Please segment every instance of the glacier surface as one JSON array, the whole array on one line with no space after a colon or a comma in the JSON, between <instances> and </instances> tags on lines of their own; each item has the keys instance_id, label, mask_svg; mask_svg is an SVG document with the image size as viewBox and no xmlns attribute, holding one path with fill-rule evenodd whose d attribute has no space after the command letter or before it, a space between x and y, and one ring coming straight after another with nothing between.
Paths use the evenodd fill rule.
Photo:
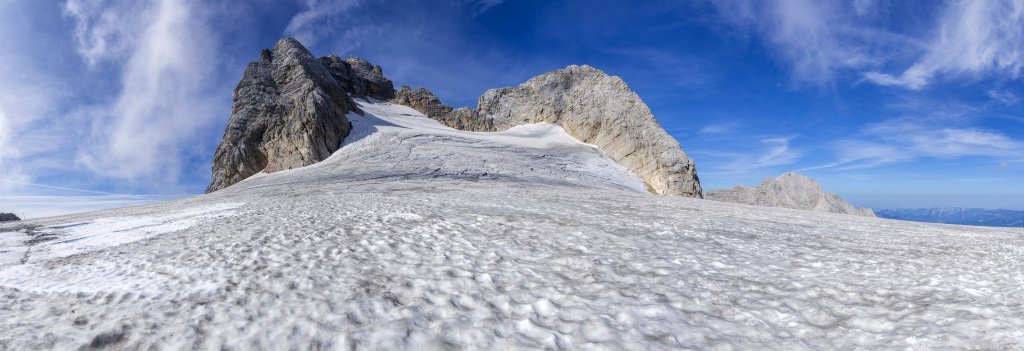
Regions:
<instances>
[{"instance_id":1,"label":"glacier surface","mask_svg":"<svg viewBox=\"0 0 1024 351\"><path fill-rule=\"evenodd\" d=\"M0 349L417 349L869 349L1014 348L1024 344L1024 230L929 224L650 195L641 180L591 146L578 142L555 125L525 125L500 133L473 133L449 129L404 106L362 101L365 116L350 115L354 132L328 160L303 168L258 175L214 193L178 201L0 225Z\"/></svg>"}]
</instances>

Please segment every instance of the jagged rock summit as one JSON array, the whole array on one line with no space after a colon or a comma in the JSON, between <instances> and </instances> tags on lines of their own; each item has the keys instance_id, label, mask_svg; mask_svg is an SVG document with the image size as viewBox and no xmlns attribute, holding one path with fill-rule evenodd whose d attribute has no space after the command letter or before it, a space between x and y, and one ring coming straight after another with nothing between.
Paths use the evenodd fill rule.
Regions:
<instances>
[{"instance_id":1,"label":"jagged rock summit","mask_svg":"<svg viewBox=\"0 0 1024 351\"><path fill-rule=\"evenodd\" d=\"M262 51L260 59L249 64L233 95L232 113L223 138L215 153L208 193L231 185L262 171L269 173L313 164L329 157L340 145L352 128L345 115L350 112L360 112L351 97L366 97L378 99L390 99L394 93L391 81L384 77L380 67L358 58L341 59L333 55L317 59L297 41L289 37L278 41L273 49Z\"/></svg>"},{"instance_id":2,"label":"jagged rock summit","mask_svg":"<svg viewBox=\"0 0 1024 351\"><path fill-rule=\"evenodd\" d=\"M404 85L397 93L394 102L410 106L428 116L456 129L487 132L504 130L518 125L530 123L550 123L558 125L580 141L597 146L610 157L642 178L654 194L702 197L702 191L693 161L685 153L675 139L662 129L647 106L622 80L593 67L574 65L535 77L516 87L487 90L478 100L478 108L474 110L465 108L455 109L441 103L437 97L424 88L413 90Z\"/></svg>"},{"instance_id":3,"label":"jagged rock summit","mask_svg":"<svg viewBox=\"0 0 1024 351\"><path fill-rule=\"evenodd\" d=\"M260 172L272 172L309 165L325 159L340 146L351 129L346 113L361 113L352 98L368 98L406 105L447 126L464 131L485 132L503 131L519 125L535 123L551 123L559 126L576 139L597 147L608 156L640 177L654 194L704 197L694 164L675 139L662 129L647 106L621 79L589 66L571 66L535 77L517 87L491 89L478 99L478 109L454 108L444 104L431 92L423 88L414 90L404 86L396 92L380 67L356 57L343 60L333 55L316 59L297 40L286 38L278 41L273 50L265 50L258 61L250 63L234 94L233 109L224 137L215 154L212 179L207 192L216 191Z\"/></svg>"},{"instance_id":4,"label":"jagged rock summit","mask_svg":"<svg viewBox=\"0 0 1024 351\"><path fill-rule=\"evenodd\" d=\"M765 178L760 186L746 187L739 185L730 189L718 189L706 191L706 197L712 200L752 205L766 206L834 213L849 214L870 217L875 217L874 212L869 208L857 208L835 194L827 192L813 179L796 173L786 173L776 178Z\"/></svg>"}]
</instances>

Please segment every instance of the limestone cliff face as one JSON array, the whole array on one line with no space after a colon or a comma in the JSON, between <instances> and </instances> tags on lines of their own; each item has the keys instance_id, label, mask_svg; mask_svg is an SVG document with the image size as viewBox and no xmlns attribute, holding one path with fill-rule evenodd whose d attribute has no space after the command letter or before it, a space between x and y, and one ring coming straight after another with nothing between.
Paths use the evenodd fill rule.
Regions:
<instances>
[{"instance_id":1,"label":"limestone cliff face","mask_svg":"<svg viewBox=\"0 0 1024 351\"><path fill-rule=\"evenodd\" d=\"M278 41L272 50L264 50L258 60L249 64L234 93L232 111L223 139L215 153L208 193L231 185L262 171L273 172L309 165L327 158L338 148L351 129L345 114L352 111L359 112L350 95L380 99L390 99L394 93L391 81L387 80L379 67L357 58L342 59L332 56L317 59L295 39L287 38Z\"/></svg>"},{"instance_id":2,"label":"limestone cliff face","mask_svg":"<svg viewBox=\"0 0 1024 351\"><path fill-rule=\"evenodd\" d=\"M693 161L684 152L677 141L662 129L647 106L622 80L589 66L569 66L531 79L517 87L492 89L479 98L477 110L454 109L441 103L434 94L422 88L414 90L404 87L397 92L394 102L407 105L453 128L474 131L501 131L521 124L546 122L559 125L575 138L598 147L609 156L641 177L655 194L702 197L702 191Z\"/></svg>"},{"instance_id":3,"label":"limestone cliff face","mask_svg":"<svg viewBox=\"0 0 1024 351\"><path fill-rule=\"evenodd\" d=\"M723 189L709 190L706 194L707 198L712 200L762 206L780 207L821 212L849 214L870 217L875 217L874 212L868 208L857 208L847 202L836 194L827 192L814 180L808 177L794 173L787 173L775 178L766 178L760 186L746 187L739 185L730 189Z\"/></svg>"}]
</instances>

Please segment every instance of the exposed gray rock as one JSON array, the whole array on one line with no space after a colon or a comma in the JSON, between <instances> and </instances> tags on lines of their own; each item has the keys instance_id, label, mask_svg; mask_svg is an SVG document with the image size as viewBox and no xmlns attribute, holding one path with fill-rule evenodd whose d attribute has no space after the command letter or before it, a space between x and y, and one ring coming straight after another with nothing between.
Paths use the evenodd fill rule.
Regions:
<instances>
[{"instance_id":1,"label":"exposed gray rock","mask_svg":"<svg viewBox=\"0 0 1024 351\"><path fill-rule=\"evenodd\" d=\"M874 212L868 208L857 208L835 194L824 191L816 181L808 177L794 173L787 173L775 178L765 178L760 186L746 187L739 185L730 189L718 189L706 191L706 197L712 200L753 205L780 207L821 212L848 214L870 217L875 217Z\"/></svg>"},{"instance_id":2,"label":"exposed gray rock","mask_svg":"<svg viewBox=\"0 0 1024 351\"><path fill-rule=\"evenodd\" d=\"M360 112L350 95L385 100L394 97L392 82L384 77L381 68L355 56L344 60L334 55L317 59L297 41L291 38L285 38L278 41L272 50L262 50L260 59L249 64L234 93L232 112L222 141L218 147L214 157L211 182L206 191L211 192L226 187L262 171L269 173L313 164L327 158L339 147L352 128L344 115L349 112Z\"/></svg>"},{"instance_id":3,"label":"exposed gray rock","mask_svg":"<svg viewBox=\"0 0 1024 351\"><path fill-rule=\"evenodd\" d=\"M546 122L559 125L575 138L598 147L610 157L640 176L656 194L702 197L702 191L693 161L685 154L677 141L662 129L647 106L620 78L608 75L594 67L575 65L535 77L517 87L492 89L479 98L477 110L455 109L441 103L435 95L422 88L414 90L403 87L396 95L394 102L409 106L453 128L474 131L501 131L521 124Z\"/></svg>"},{"instance_id":4,"label":"exposed gray rock","mask_svg":"<svg viewBox=\"0 0 1024 351\"><path fill-rule=\"evenodd\" d=\"M411 107L416 110L431 118L441 121L445 124L450 126L451 124L444 120L449 113L453 111L452 107L442 103L437 96L423 87L413 90L408 86L403 85L396 94L392 102ZM459 130L464 128L455 128Z\"/></svg>"},{"instance_id":5,"label":"exposed gray rock","mask_svg":"<svg viewBox=\"0 0 1024 351\"><path fill-rule=\"evenodd\" d=\"M0 222L17 221L21 220L20 218L13 213L0 213Z\"/></svg>"},{"instance_id":6,"label":"exposed gray rock","mask_svg":"<svg viewBox=\"0 0 1024 351\"><path fill-rule=\"evenodd\" d=\"M380 100L388 100L393 98L395 94L392 81L386 78L383 74L381 67L358 57L350 57L344 60L335 55L329 55L320 59L322 64L329 70L345 91L349 92L352 96L373 98Z\"/></svg>"}]
</instances>

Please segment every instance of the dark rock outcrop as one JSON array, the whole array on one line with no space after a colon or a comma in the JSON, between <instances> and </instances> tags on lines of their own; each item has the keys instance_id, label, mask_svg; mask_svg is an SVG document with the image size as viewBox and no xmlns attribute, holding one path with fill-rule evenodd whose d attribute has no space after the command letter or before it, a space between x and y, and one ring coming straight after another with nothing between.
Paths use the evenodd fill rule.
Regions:
<instances>
[{"instance_id":1,"label":"dark rock outcrop","mask_svg":"<svg viewBox=\"0 0 1024 351\"><path fill-rule=\"evenodd\" d=\"M295 39L286 38L278 41L272 50L262 50L260 59L249 64L233 95L232 113L222 141L218 147L214 157L211 182L207 189L208 193L231 185L262 171L273 172L309 165L327 158L339 147L352 128L345 115L350 112L360 112L350 96L389 100L394 94L392 83L384 77L380 67L358 58L341 59L335 55L317 59Z\"/></svg>"},{"instance_id":2,"label":"dark rock outcrop","mask_svg":"<svg viewBox=\"0 0 1024 351\"><path fill-rule=\"evenodd\" d=\"M343 60L335 54L320 58L321 62L341 85L342 89L357 97L367 97L382 100L392 99L395 93L392 82L383 75L382 68L378 65L373 65L364 59L356 57L350 57Z\"/></svg>"},{"instance_id":3,"label":"dark rock outcrop","mask_svg":"<svg viewBox=\"0 0 1024 351\"><path fill-rule=\"evenodd\" d=\"M16 221L20 221L21 219L13 213L0 213L0 222Z\"/></svg>"},{"instance_id":4,"label":"dark rock outcrop","mask_svg":"<svg viewBox=\"0 0 1024 351\"><path fill-rule=\"evenodd\" d=\"M702 197L702 191L693 161L684 152L677 141L662 129L647 106L621 79L589 66L570 66L531 79L517 87L492 89L479 98L477 110L463 108L455 109L442 103L435 95L422 88L414 90L404 87L398 91L393 102L409 106L452 128L474 131L502 131L520 124L545 122L559 125L575 138L598 147L610 157L642 178L654 194Z\"/></svg>"}]
</instances>

